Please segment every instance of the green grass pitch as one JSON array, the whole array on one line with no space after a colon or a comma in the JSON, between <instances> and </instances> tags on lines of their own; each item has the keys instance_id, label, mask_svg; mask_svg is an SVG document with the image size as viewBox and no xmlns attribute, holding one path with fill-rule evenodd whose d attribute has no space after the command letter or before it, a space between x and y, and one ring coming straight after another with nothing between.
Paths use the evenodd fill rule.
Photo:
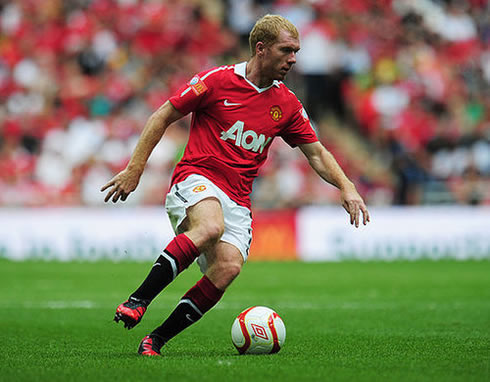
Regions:
<instances>
[{"instance_id":1,"label":"green grass pitch","mask_svg":"<svg viewBox=\"0 0 490 382\"><path fill-rule=\"evenodd\" d=\"M186 271L152 303L142 322L130 332L112 321L114 309L143 279L152 264L146 263L108 263L13 262L0 260L1 322L0 381L330 381L490 381L490 261L300 263L296 262L250 262L224 296L223 300L198 323L168 343L161 358L145 358L136 354L139 341L163 320L186 290L201 277L195 265ZM273 308L282 316L287 328L286 344L278 354L258 356L240 356L231 344L230 329L236 314L252 305L264 305Z\"/></svg>"}]
</instances>

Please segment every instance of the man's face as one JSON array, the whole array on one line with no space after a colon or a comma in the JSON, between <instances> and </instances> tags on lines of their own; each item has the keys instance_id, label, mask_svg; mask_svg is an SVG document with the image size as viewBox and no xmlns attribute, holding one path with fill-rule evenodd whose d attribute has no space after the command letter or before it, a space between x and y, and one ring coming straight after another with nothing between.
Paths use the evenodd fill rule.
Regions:
<instances>
[{"instance_id":1,"label":"man's face","mask_svg":"<svg viewBox=\"0 0 490 382\"><path fill-rule=\"evenodd\" d=\"M288 72L296 62L296 54L300 48L300 44L298 39L292 37L288 31L281 30L277 40L274 44L265 48L264 53L263 69L266 75L270 76L271 79L276 80L283 80Z\"/></svg>"}]
</instances>

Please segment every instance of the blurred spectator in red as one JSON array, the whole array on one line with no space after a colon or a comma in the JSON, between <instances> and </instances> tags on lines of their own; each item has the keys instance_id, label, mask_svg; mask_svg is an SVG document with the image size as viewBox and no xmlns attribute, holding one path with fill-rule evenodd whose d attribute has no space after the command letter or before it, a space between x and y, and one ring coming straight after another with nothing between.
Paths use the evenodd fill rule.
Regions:
<instances>
[{"instance_id":1,"label":"blurred spectator in red","mask_svg":"<svg viewBox=\"0 0 490 382\"><path fill-rule=\"evenodd\" d=\"M126 164L144 120L184 81L201 68L233 62L245 56L248 32L257 18L267 12L280 13L291 19L301 29L302 45L296 70L288 79L306 101L306 108L316 123L319 135L360 185L371 203L383 204L446 203L489 204L490 150L490 7L485 0L166 0L11 0L0 3L0 206L18 206L100 204L99 185ZM293 207L306 204L333 202L338 196L330 188L315 183L294 152L285 151L279 142L271 152L271 160L253 196L262 207ZM174 126L149 161L149 172L132 204L157 204L164 188L186 142L189 120L184 120Z\"/></svg>"}]
</instances>

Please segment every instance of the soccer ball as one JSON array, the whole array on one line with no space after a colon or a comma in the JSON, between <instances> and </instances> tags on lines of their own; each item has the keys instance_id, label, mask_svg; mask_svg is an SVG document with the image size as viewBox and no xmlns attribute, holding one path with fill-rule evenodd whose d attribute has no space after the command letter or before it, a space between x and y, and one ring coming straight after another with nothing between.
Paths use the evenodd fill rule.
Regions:
<instances>
[{"instance_id":1,"label":"soccer ball","mask_svg":"<svg viewBox=\"0 0 490 382\"><path fill-rule=\"evenodd\" d=\"M232 342L240 354L260 354L277 353L284 344L286 336L286 331L284 323L280 316L273 310L269 308L261 306L253 306L240 313L235 320L232 326L231 332Z\"/></svg>"}]
</instances>

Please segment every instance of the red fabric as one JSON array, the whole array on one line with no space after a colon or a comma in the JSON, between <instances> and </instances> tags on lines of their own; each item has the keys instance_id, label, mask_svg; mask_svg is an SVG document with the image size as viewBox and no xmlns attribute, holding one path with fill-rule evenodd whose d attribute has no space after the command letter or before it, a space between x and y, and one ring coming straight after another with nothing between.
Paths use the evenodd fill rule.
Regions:
<instances>
[{"instance_id":1,"label":"red fabric","mask_svg":"<svg viewBox=\"0 0 490 382\"><path fill-rule=\"evenodd\" d=\"M442 50L443 56L442 58L450 61L454 65L462 65L478 58L479 53L480 55L480 48L478 40L468 40L466 41L454 42L445 46Z\"/></svg>"},{"instance_id":2,"label":"red fabric","mask_svg":"<svg viewBox=\"0 0 490 382\"><path fill-rule=\"evenodd\" d=\"M36 39L35 45L37 52L42 51L54 53L58 54L63 51L64 45L64 41L66 30L62 25L55 23L51 23L43 26L41 31L38 32L35 37Z\"/></svg>"},{"instance_id":3,"label":"red fabric","mask_svg":"<svg viewBox=\"0 0 490 382\"><path fill-rule=\"evenodd\" d=\"M326 40L331 40L335 38L338 34L336 30L335 25L330 20L324 19L316 20L307 25L302 32L303 39L311 33L321 33Z\"/></svg>"},{"instance_id":4,"label":"red fabric","mask_svg":"<svg viewBox=\"0 0 490 382\"><path fill-rule=\"evenodd\" d=\"M368 91L361 96L358 112L358 117L360 121L362 127L366 130L369 135L373 133L377 127L377 123L379 119L379 114L375 108L372 102L372 97L373 91Z\"/></svg>"},{"instance_id":5,"label":"red fabric","mask_svg":"<svg viewBox=\"0 0 490 382\"><path fill-rule=\"evenodd\" d=\"M184 234L180 234L173 239L167 246L164 250L177 259L179 269L179 273L185 269L200 255L199 251L192 241Z\"/></svg>"},{"instance_id":6,"label":"red fabric","mask_svg":"<svg viewBox=\"0 0 490 382\"><path fill-rule=\"evenodd\" d=\"M224 292L220 290L211 282L207 276L203 276L183 297L183 299L190 299L199 309L203 313L209 311L221 298Z\"/></svg>"},{"instance_id":7,"label":"red fabric","mask_svg":"<svg viewBox=\"0 0 490 382\"><path fill-rule=\"evenodd\" d=\"M423 110L420 105L414 104L411 107L404 110L395 118L397 140L403 144L407 148L414 151L418 149L422 146L428 143L435 133L437 126L437 122L433 116Z\"/></svg>"},{"instance_id":8,"label":"red fabric","mask_svg":"<svg viewBox=\"0 0 490 382\"><path fill-rule=\"evenodd\" d=\"M193 55L217 55L226 48L225 40L219 24L218 24L206 19L203 19L196 23L196 28L190 37L188 42L187 51Z\"/></svg>"},{"instance_id":9,"label":"red fabric","mask_svg":"<svg viewBox=\"0 0 490 382\"><path fill-rule=\"evenodd\" d=\"M266 89L258 89L244 78L245 63L230 66L224 66L200 73L179 90L170 100L174 107L184 114L193 113L190 137L182 159L177 165L173 175L172 184L178 183L191 174L200 174L210 179L232 199L239 204L250 208L250 194L252 190L252 184L267 156L270 145L274 137L280 136L291 146L318 141L301 104L296 97L281 81Z\"/></svg>"},{"instance_id":10,"label":"red fabric","mask_svg":"<svg viewBox=\"0 0 490 382\"><path fill-rule=\"evenodd\" d=\"M18 44L11 40L6 40L0 48L0 57L5 64L10 68L14 68L17 63L23 59L23 55L20 48Z\"/></svg>"}]
</instances>

